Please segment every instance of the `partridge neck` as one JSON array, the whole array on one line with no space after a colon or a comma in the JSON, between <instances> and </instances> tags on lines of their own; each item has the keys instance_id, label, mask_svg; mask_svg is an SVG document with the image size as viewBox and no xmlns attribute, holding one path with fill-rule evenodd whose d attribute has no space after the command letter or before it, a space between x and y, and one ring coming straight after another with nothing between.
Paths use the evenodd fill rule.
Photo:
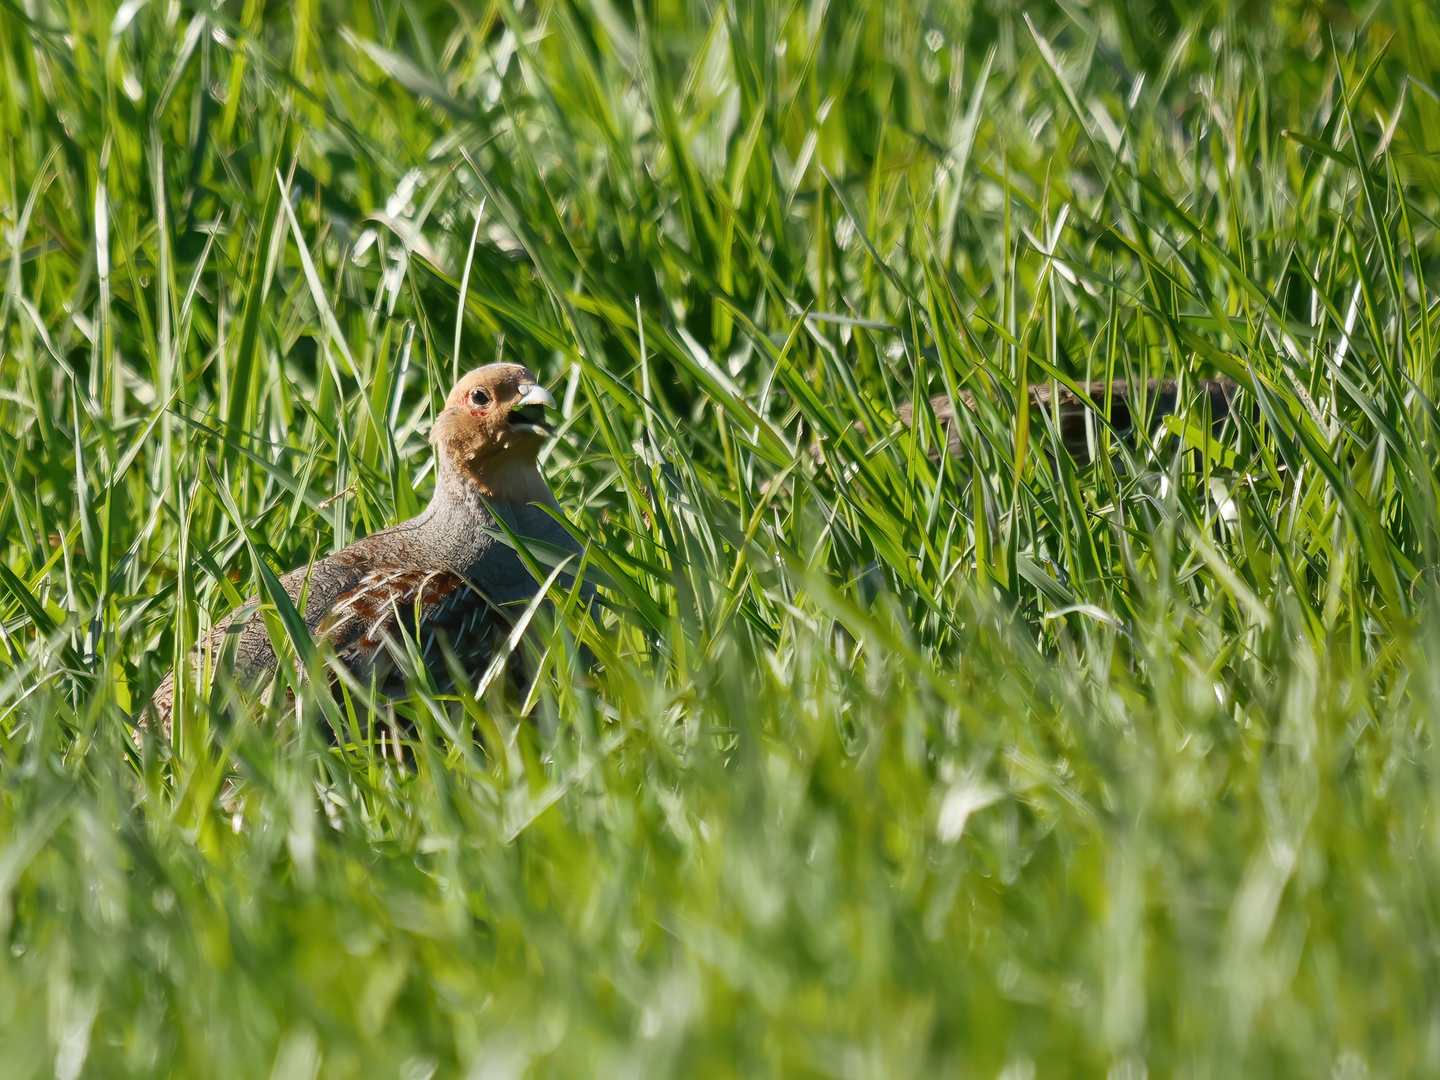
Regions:
<instances>
[{"instance_id":1,"label":"partridge neck","mask_svg":"<svg viewBox=\"0 0 1440 1080\"><path fill-rule=\"evenodd\" d=\"M485 462L458 464L442 452L437 459L437 481L431 504L432 508L453 508L467 514L477 505L510 505L521 507L536 503L558 508L558 504L534 461L513 455Z\"/></svg>"},{"instance_id":2,"label":"partridge neck","mask_svg":"<svg viewBox=\"0 0 1440 1080\"><path fill-rule=\"evenodd\" d=\"M513 483L500 488L500 494L513 497L495 497L481 487L469 472L458 469L442 455L439 462L435 490L427 510L414 522L417 530L425 535L425 546L444 563L463 573L475 566L498 542L494 534L502 532L495 518L502 518L506 526L521 535L534 536L538 527L550 532L554 522L544 510L529 504L558 505L533 464L528 467L533 477L505 477ZM515 494L527 496L522 502Z\"/></svg>"}]
</instances>

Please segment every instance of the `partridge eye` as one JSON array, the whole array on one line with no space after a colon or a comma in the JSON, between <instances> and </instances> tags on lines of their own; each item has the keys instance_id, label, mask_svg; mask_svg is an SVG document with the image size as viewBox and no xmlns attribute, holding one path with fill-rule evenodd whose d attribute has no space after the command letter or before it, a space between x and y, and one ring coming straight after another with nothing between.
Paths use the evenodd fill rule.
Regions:
<instances>
[{"instance_id":1,"label":"partridge eye","mask_svg":"<svg viewBox=\"0 0 1440 1080\"><path fill-rule=\"evenodd\" d=\"M489 393L482 387L477 386L469 393L469 400L472 405L476 407L483 407L488 405L491 399Z\"/></svg>"}]
</instances>

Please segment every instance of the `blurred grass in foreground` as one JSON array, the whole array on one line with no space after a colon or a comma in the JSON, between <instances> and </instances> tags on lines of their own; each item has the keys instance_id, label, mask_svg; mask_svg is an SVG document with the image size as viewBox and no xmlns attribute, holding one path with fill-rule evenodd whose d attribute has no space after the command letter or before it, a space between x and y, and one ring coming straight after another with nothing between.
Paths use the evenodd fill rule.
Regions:
<instances>
[{"instance_id":1,"label":"blurred grass in foreground","mask_svg":"<svg viewBox=\"0 0 1440 1080\"><path fill-rule=\"evenodd\" d=\"M620 6L604 1L183 6L6 0L0 15L4 299L0 346L0 1058L5 1076L480 1077L632 1075L1034 1076L1433 1075L1440 1067L1440 612L1437 603L1437 289L1440 285L1440 21L1427 3L1225 5L848 3ZM327 720L302 688L298 717L190 694L169 761L130 750L131 717L180 652L258 582L255 557L283 571L415 512L429 495L428 421L454 374L499 356L530 364L554 387L567 417L546 469L612 586L605 612L544 629L537 682L524 699L440 702L416 682L405 766L361 687ZM1017 382L1217 375L1241 381L1240 414L1214 439L1198 405L1129 442L1094 424L1099 464L1078 470ZM896 406L964 385L989 403L964 424L965 460L930 461L939 427L896 432ZM578 639L602 662L594 678L577 670Z\"/></svg>"}]
</instances>

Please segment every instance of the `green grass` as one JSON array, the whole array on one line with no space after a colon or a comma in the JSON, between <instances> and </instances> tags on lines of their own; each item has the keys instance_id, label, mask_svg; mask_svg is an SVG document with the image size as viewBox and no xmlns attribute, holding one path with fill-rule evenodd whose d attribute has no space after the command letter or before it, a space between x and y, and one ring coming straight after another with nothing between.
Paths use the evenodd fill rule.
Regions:
<instances>
[{"instance_id":1,"label":"green grass","mask_svg":"<svg viewBox=\"0 0 1440 1080\"><path fill-rule=\"evenodd\" d=\"M1232 4L1004 3L615 4L608 0L183 5L5 0L0 7L0 273L0 1075L11 1077L1005 1076L1424 1076L1440 1071L1440 397L1440 19L1426 2ZM544 467L606 583L604 610L540 621L534 689L446 702L415 680L403 766L362 686L337 710L300 688L298 714L192 690L179 712L172 757L132 750L133 715L188 644L263 580L418 511L429 494L429 421L455 373L500 356L531 365L555 391L567 419ZM1136 440L1094 425L1099 463L1077 468L1017 382L1219 374L1243 384L1238 416L1212 440L1198 405ZM898 404L964 386L978 392L964 460L930 461L940 427L895 428Z\"/></svg>"}]
</instances>

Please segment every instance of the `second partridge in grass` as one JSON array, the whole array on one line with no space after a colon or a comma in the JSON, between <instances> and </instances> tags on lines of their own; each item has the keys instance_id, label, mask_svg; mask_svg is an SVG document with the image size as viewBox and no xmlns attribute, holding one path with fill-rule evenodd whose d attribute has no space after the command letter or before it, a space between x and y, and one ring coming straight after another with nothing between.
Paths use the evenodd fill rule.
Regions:
<instances>
[{"instance_id":1,"label":"second partridge in grass","mask_svg":"<svg viewBox=\"0 0 1440 1080\"><path fill-rule=\"evenodd\" d=\"M1135 430L1141 397L1147 402L1153 423L1178 411L1187 404L1181 397L1179 384L1173 379L1151 379L1144 383L1112 382L1091 382L1082 386L1091 402L1103 408L1108 398L1110 409L1110 427L1121 433ZM1086 420L1091 406L1063 385L1056 390L1048 383L1029 385L1031 409L1057 413L1060 441L1079 465L1090 464L1090 451ZM1231 416L1234 399L1239 387L1232 379L1198 379L1194 386L1194 400L1208 408L1212 426L1216 431ZM957 425L955 404L947 394L930 398L930 408L946 430L948 452L955 457L964 457L964 445ZM909 426L913 419L913 403L906 401L899 406L897 413L902 424ZM975 397L970 390L960 390L959 401L972 412L976 411ZM1041 423L1035 417L1031 424Z\"/></svg>"}]
</instances>

